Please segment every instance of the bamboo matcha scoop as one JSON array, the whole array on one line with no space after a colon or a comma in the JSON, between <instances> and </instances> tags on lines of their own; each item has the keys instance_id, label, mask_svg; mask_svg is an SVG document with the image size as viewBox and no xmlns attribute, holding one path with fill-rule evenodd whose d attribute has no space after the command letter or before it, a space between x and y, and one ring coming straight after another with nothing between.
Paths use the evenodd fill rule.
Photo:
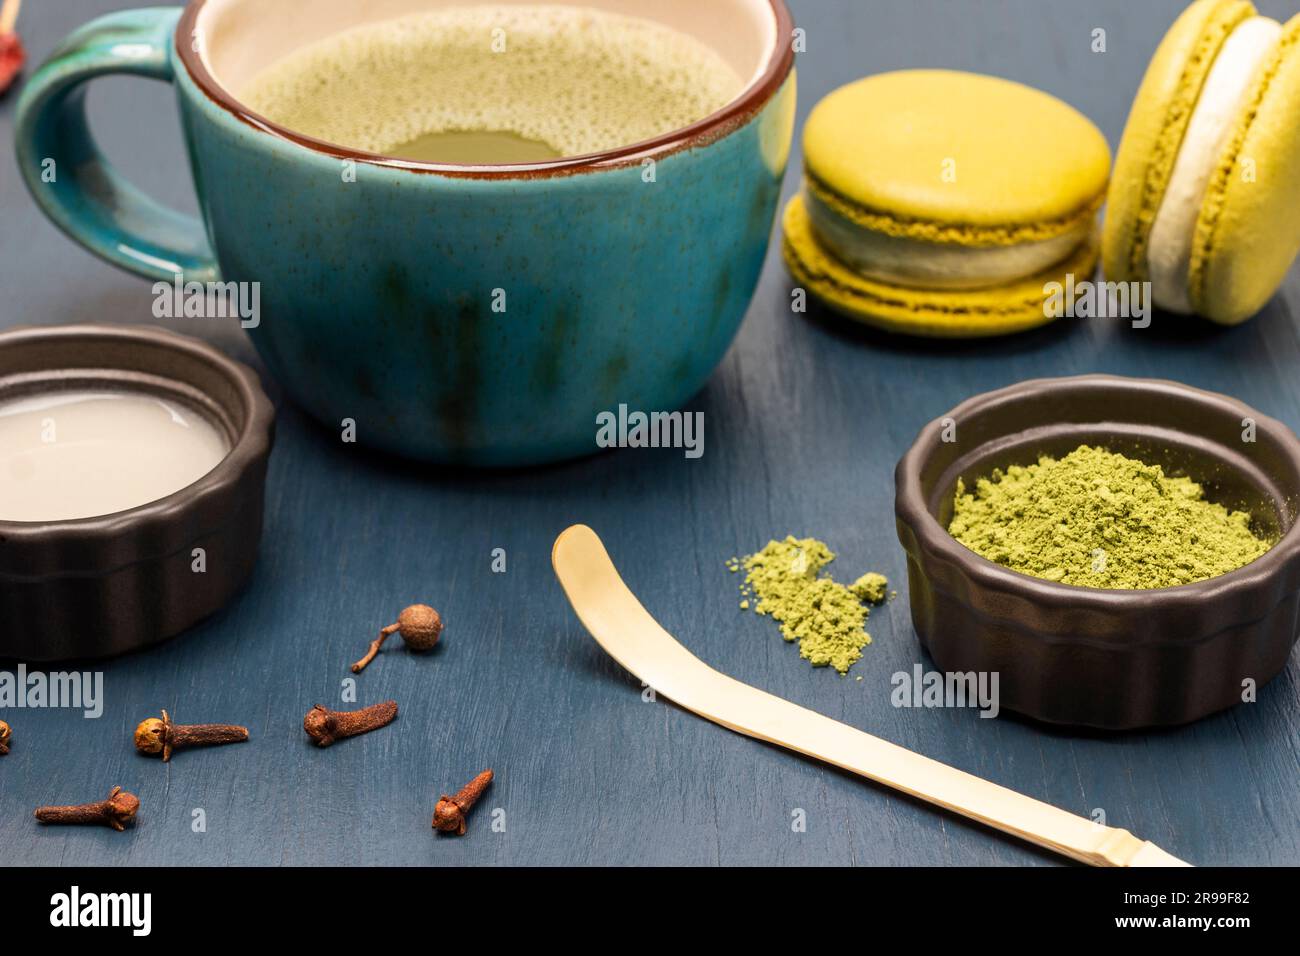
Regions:
<instances>
[{"instance_id":1,"label":"bamboo matcha scoop","mask_svg":"<svg viewBox=\"0 0 1300 956\"><path fill-rule=\"evenodd\" d=\"M1189 865L1123 829L1109 828L923 756L735 680L707 666L670 635L650 615L623 582L598 536L589 527L578 525L566 529L553 544L553 568L578 618L607 653L657 692L698 715L734 731L817 758L1084 863L1100 866L1185 866Z\"/></svg>"}]
</instances>

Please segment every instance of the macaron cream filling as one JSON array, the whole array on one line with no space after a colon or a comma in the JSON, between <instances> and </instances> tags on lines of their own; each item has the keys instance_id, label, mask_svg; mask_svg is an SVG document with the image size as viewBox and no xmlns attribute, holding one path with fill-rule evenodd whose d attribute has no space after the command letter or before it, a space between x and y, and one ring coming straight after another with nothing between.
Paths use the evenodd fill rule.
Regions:
<instances>
[{"instance_id":1,"label":"macaron cream filling","mask_svg":"<svg viewBox=\"0 0 1300 956\"><path fill-rule=\"evenodd\" d=\"M1207 77L1186 130L1170 179L1148 236L1147 263L1154 301L1165 310L1184 314L1194 312L1189 290L1189 276L1194 235L1208 184L1222 152L1235 127L1243 101L1254 78L1281 39L1282 25L1271 18L1255 16L1240 23L1226 40Z\"/></svg>"},{"instance_id":2,"label":"macaron cream filling","mask_svg":"<svg viewBox=\"0 0 1300 956\"><path fill-rule=\"evenodd\" d=\"M1057 236L1008 245L980 246L931 242L889 235L866 228L840 215L819 197L816 190L805 187L804 194L808 214L814 229L825 247L842 262L865 277L892 284L929 289L967 290L1006 284L1041 272L1064 260L1087 239L1093 227L1091 222L1084 222Z\"/></svg>"}]
</instances>

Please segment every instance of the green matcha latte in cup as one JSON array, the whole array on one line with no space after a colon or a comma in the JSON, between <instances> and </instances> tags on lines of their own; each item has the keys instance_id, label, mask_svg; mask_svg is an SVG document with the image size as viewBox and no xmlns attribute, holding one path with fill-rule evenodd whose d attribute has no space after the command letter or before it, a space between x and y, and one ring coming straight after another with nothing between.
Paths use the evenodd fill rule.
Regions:
<instances>
[{"instance_id":1,"label":"green matcha latte in cup","mask_svg":"<svg viewBox=\"0 0 1300 956\"><path fill-rule=\"evenodd\" d=\"M793 20L783 0L588 0L578 4L458 0L192 0L183 9L150 7L108 15L74 36L25 82L15 119L17 154L31 194L50 218L103 259L154 281L219 279L224 283L259 283L262 322L248 334L287 397L324 424L353 419L362 445L424 461L483 467L532 465L589 455L601 447L595 417L627 400L646 410L678 410L699 392L727 353L758 285L791 146L797 100ZM174 83L201 217L179 218L99 158L80 88L107 73L143 74ZM66 172L55 191L39 181L47 158Z\"/></svg>"},{"instance_id":2,"label":"green matcha latte in cup","mask_svg":"<svg viewBox=\"0 0 1300 956\"><path fill-rule=\"evenodd\" d=\"M254 76L240 94L248 106L274 122L319 140L398 158L437 163L498 164L527 163L600 152L644 141L697 122L735 98L746 82L716 51L698 39L661 24L608 11L562 5L520 6L482 5L436 9L343 31L292 53Z\"/></svg>"}]
</instances>

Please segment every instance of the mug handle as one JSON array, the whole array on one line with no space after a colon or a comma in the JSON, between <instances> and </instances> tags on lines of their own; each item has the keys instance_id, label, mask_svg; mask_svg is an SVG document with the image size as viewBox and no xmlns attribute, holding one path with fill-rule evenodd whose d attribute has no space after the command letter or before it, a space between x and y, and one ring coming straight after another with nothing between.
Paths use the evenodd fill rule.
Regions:
<instances>
[{"instance_id":1,"label":"mug handle","mask_svg":"<svg viewBox=\"0 0 1300 956\"><path fill-rule=\"evenodd\" d=\"M18 163L31 194L47 216L68 235L106 261L147 278L171 282L178 273L197 282L217 279L216 261L201 220L165 207L120 176L99 150L89 129L85 107L87 81L113 73L142 76L173 83L175 78L171 47L181 8L169 7L121 11L93 20L70 35L28 81L17 107L15 139Z\"/></svg>"}]
</instances>

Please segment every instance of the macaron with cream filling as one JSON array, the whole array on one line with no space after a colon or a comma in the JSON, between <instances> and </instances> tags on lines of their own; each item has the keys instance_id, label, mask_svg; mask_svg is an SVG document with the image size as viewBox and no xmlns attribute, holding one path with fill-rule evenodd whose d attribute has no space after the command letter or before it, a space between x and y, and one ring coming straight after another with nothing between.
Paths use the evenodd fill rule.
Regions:
<instances>
[{"instance_id":1,"label":"macaron with cream filling","mask_svg":"<svg viewBox=\"0 0 1300 956\"><path fill-rule=\"evenodd\" d=\"M1284 25L1260 14L1249 0L1197 0L1177 19L1155 53L1134 102L1116 160L1103 235L1103 267L1109 281L1150 282L1154 303L1168 312L1200 315L1223 324L1236 324L1259 312L1279 286L1300 249L1300 56L1300 15Z\"/></svg>"},{"instance_id":2,"label":"macaron with cream filling","mask_svg":"<svg viewBox=\"0 0 1300 956\"><path fill-rule=\"evenodd\" d=\"M1097 259L1096 216L1106 190L1110 165L1109 146L1096 126L1065 103L1045 93L1004 79L945 70L909 70L869 77L832 92L811 114L804 131L805 185L785 212L784 253L793 276L829 305L859 321L891 330L930 336L985 336L1017 332L1052 320L1044 305L1045 287L1072 272L1078 281L1092 276Z\"/></svg>"}]
</instances>

